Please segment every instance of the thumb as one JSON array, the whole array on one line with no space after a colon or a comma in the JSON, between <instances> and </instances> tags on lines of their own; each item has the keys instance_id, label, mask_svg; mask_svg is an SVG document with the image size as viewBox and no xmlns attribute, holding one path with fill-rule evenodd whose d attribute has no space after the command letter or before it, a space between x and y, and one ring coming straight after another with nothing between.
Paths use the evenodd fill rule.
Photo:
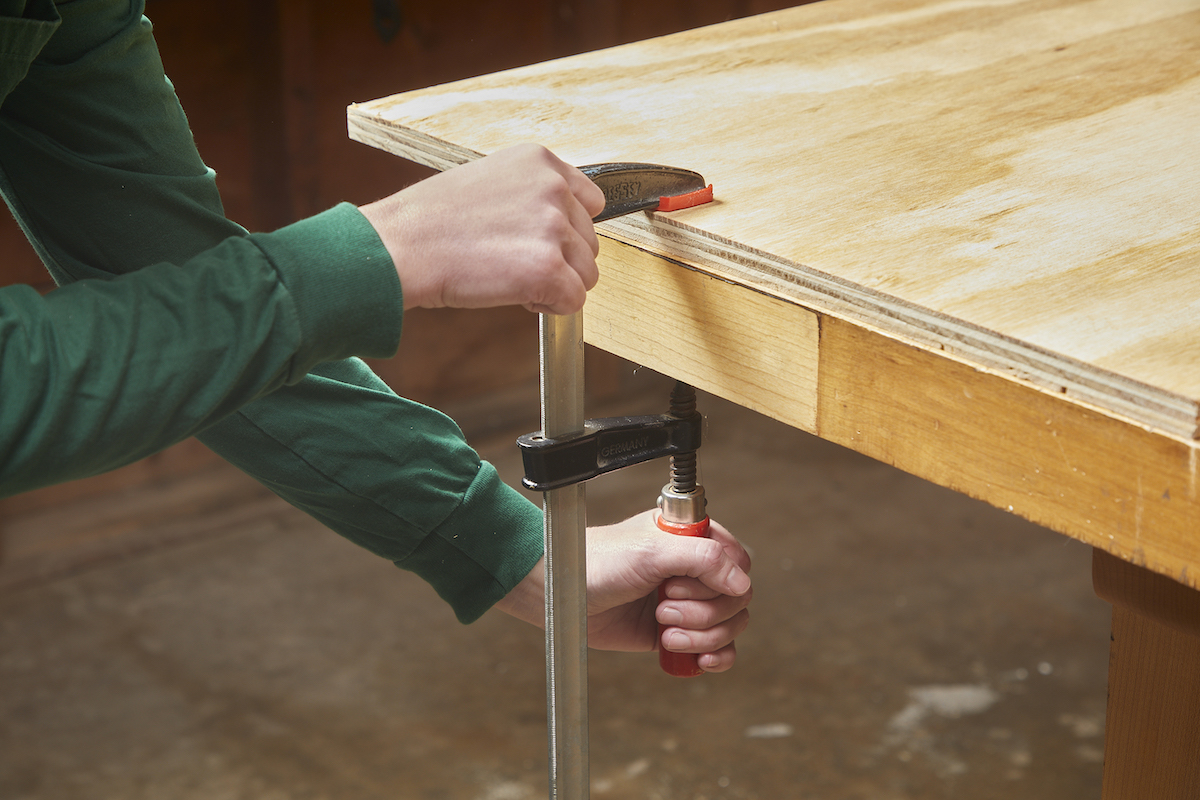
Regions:
<instances>
[{"instance_id":1,"label":"thumb","mask_svg":"<svg viewBox=\"0 0 1200 800\"><path fill-rule=\"evenodd\" d=\"M742 596L751 589L750 568L750 558L740 543L725 528L714 522L710 522L710 538L683 536L673 536L669 547L665 545L660 549L661 562L657 565L663 573L663 578L678 577L690 577L698 580L710 589L721 594L731 596Z\"/></svg>"}]
</instances>

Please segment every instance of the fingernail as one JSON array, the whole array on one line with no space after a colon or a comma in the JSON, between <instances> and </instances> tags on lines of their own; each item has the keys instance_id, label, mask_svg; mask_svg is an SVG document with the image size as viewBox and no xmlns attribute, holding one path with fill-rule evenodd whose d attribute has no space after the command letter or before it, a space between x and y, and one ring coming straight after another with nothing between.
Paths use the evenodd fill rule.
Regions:
<instances>
[{"instance_id":1,"label":"fingernail","mask_svg":"<svg viewBox=\"0 0 1200 800\"><path fill-rule=\"evenodd\" d=\"M685 634L679 631L675 631L667 636L667 645L669 650L683 650L690 646L690 638Z\"/></svg>"},{"instance_id":2,"label":"fingernail","mask_svg":"<svg viewBox=\"0 0 1200 800\"><path fill-rule=\"evenodd\" d=\"M679 610L673 607L667 607L659 610L658 615L659 622L666 625L680 625L683 621L683 615Z\"/></svg>"},{"instance_id":3,"label":"fingernail","mask_svg":"<svg viewBox=\"0 0 1200 800\"><path fill-rule=\"evenodd\" d=\"M734 594L739 596L746 593L750 589L751 581L748 574L740 570L730 577L729 586L731 590Z\"/></svg>"},{"instance_id":4,"label":"fingernail","mask_svg":"<svg viewBox=\"0 0 1200 800\"><path fill-rule=\"evenodd\" d=\"M666 594L669 599L677 599L682 600L691 599L691 592L686 586L682 586L677 584L668 586Z\"/></svg>"}]
</instances>

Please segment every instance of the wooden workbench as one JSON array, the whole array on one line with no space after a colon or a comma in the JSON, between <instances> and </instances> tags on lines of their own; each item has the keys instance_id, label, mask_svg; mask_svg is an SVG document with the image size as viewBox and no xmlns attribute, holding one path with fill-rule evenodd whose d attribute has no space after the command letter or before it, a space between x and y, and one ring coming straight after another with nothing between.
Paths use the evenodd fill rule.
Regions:
<instances>
[{"instance_id":1,"label":"wooden workbench","mask_svg":"<svg viewBox=\"0 0 1200 800\"><path fill-rule=\"evenodd\" d=\"M348 111L351 137L439 169L521 141L539 141L573 164L633 159L700 170L717 187L715 203L672 215L640 215L602 224L601 280L585 306L586 341L1094 546L1096 591L1115 604L1104 797L1200 797L1200 498L1197 429L1200 413L1200 1L829 0L816 4L356 105Z\"/></svg>"}]
</instances>

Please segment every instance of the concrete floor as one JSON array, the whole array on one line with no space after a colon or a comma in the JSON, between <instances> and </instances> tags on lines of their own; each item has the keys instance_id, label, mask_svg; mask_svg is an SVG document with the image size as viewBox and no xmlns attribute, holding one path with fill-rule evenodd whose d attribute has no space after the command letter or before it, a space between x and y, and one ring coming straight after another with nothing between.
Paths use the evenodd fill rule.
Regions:
<instances>
[{"instance_id":1,"label":"concrete floor","mask_svg":"<svg viewBox=\"0 0 1200 800\"><path fill-rule=\"evenodd\" d=\"M753 548L756 594L751 628L739 642L739 664L725 675L678 681L659 674L653 656L594 653L590 657L592 797L675 800L914 800L918 798L1099 798L1110 608L1092 595L1087 547L716 399L701 395L710 426L700 460L713 514ZM424 584L346 543L271 498L234 523L69 575L0 590L0 797L12 800L81 798L179 800L383 798L509 800L547 797L542 634L497 613L463 628ZM623 517L650 504L664 480L663 464L598 479L588 488L593 522ZM521 472L513 439L521 430L479 442L481 451L515 482Z\"/></svg>"}]
</instances>

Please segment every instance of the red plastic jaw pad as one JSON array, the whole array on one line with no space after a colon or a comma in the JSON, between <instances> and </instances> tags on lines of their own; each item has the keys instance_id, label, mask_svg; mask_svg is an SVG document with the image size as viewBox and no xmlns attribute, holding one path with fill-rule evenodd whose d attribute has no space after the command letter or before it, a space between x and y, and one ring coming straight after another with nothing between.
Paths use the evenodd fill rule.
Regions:
<instances>
[{"instance_id":1,"label":"red plastic jaw pad","mask_svg":"<svg viewBox=\"0 0 1200 800\"><path fill-rule=\"evenodd\" d=\"M657 211L668 212L680 210L704 204L712 201L714 196L713 185L710 184L705 188L688 193L669 197L661 197Z\"/></svg>"}]
</instances>

